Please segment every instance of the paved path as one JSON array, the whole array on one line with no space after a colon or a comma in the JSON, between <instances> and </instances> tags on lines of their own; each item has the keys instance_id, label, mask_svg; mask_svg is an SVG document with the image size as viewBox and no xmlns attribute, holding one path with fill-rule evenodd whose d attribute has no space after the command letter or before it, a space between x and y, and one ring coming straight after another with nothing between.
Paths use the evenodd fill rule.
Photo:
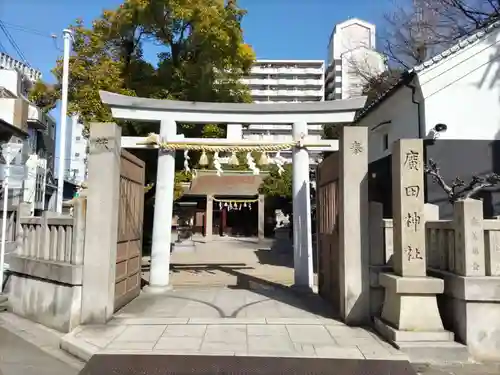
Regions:
<instances>
[{"instance_id":1,"label":"paved path","mask_svg":"<svg viewBox=\"0 0 500 375\"><path fill-rule=\"evenodd\" d=\"M406 359L406 356L378 338L376 334L362 328L353 328L331 318L321 299L310 297L313 301L274 289L236 290L221 288L198 289L187 288L176 290L162 296L144 294L120 311L107 326L85 326L74 331L63 339L64 348L83 359L99 352L104 353L208 354L217 355L244 355L339 358Z\"/></svg>"},{"instance_id":2,"label":"paved path","mask_svg":"<svg viewBox=\"0 0 500 375\"><path fill-rule=\"evenodd\" d=\"M289 286L294 283L293 258L293 249L275 245L273 240L267 239L258 243L249 239L236 239L224 238L205 243L196 240L196 252L185 252L173 251L171 259L171 282L174 287L183 286L217 286L238 285L247 275L267 281ZM149 281L149 257L144 257L143 278Z\"/></svg>"},{"instance_id":3,"label":"paved path","mask_svg":"<svg viewBox=\"0 0 500 375\"><path fill-rule=\"evenodd\" d=\"M46 353L27 341L5 329L0 326L0 374L5 375L74 375L78 374L79 370L66 364Z\"/></svg>"}]
</instances>

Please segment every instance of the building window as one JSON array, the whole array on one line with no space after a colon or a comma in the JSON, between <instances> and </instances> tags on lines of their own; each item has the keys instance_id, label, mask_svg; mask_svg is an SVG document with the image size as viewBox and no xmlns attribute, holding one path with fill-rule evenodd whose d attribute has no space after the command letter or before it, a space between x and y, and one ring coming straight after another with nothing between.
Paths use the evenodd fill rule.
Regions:
<instances>
[{"instance_id":1,"label":"building window","mask_svg":"<svg viewBox=\"0 0 500 375\"><path fill-rule=\"evenodd\" d=\"M79 157L80 155L80 153L75 153L75 157Z\"/></svg>"},{"instance_id":2,"label":"building window","mask_svg":"<svg viewBox=\"0 0 500 375\"><path fill-rule=\"evenodd\" d=\"M76 139L76 141L80 141L81 140L81 136L77 136Z\"/></svg>"},{"instance_id":3,"label":"building window","mask_svg":"<svg viewBox=\"0 0 500 375\"><path fill-rule=\"evenodd\" d=\"M388 135L387 133L383 135L383 151L388 150L389 146L389 140Z\"/></svg>"}]
</instances>

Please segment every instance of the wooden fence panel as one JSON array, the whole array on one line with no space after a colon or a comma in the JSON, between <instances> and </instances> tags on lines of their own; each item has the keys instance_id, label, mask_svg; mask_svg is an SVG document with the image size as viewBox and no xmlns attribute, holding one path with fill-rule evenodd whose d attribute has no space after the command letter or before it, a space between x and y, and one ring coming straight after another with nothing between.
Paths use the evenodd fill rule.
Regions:
<instances>
[{"instance_id":1,"label":"wooden fence panel","mask_svg":"<svg viewBox=\"0 0 500 375\"><path fill-rule=\"evenodd\" d=\"M339 155L336 153L331 155L318 166L317 181L318 190L317 197L317 222L318 253L318 291L321 296L332 304L334 309L338 310L340 299L339 268L339 230L338 226L339 192Z\"/></svg>"}]
</instances>

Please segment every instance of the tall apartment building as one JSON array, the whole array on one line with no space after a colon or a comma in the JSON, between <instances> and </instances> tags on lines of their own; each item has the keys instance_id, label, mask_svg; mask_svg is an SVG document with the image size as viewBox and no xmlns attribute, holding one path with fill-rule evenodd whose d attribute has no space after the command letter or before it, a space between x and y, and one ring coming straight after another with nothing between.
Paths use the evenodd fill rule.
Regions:
<instances>
[{"instance_id":1,"label":"tall apartment building","mask_svg":"<svg viewBox=\"0 0 500 375\"><path fill-rule=\"evenodd\" d=\"M41 79L41 73L27 64L16 59L4 53L0 53L0 143L10 142L22 144L22 149L14 159L10 170L9 211L14 209L22 201L30 203L32 210L42 210L50 208L50 202L55 195L54 170L55 140L55 120L27 99L29 89L37 80ZM0 181L4 178L5 166L2 158L0 162Z\"/></svg>"},{"instance_id":2,"label":"tall apartment building","mask_svg":"<svg viewBox=\"0 0 500 375\"><path fill-rule=\"evenodd\" d=\"M242 82L248 85L255 103L279 103L323 101L325 96L324 78L325 70L324 60L257 60L254 64L248 77L243 78ZM292 141L292 132L291 125L275 124L252 124L246 127L239 125L233 124L228 126L228 138L238 139ZM309 125L309 132L308 141L314 141L322 138L322 125ZM291 160L291 152L281 152L281 156ZM317 159L314 155L311 159L312 164L317 163Z\"/></svg>"},{"instance_id":3,"label":"tall apartment building","mask_svg":"<svg viewBox=\"0 0 500 375\"><path fill-rule=\"evenodd\" d=\"M325 77L325 88L326 100L345 99L362 95L363 88L367 82L366 77L375 76L383 72L386 68L386 63L384 57L376 51L376 29L375 25L359 19L354 18L336 25L330 37L328 48L327 67Z\"/></svg>"},{"instance_id":4,"label":"tall apartment building","mask_svg":"<svg viewBox=\"0 0 500 375\"><path fill-rule=\"evenodd\" d=\"M67 132L66 146L65 179L66 180L76 184L80 184L86 180L87 172L87 149L88 143L87 138L84 137L84 125L79 119L79 115L74 115L69 120Z\"/></svg>"}]
</instances>

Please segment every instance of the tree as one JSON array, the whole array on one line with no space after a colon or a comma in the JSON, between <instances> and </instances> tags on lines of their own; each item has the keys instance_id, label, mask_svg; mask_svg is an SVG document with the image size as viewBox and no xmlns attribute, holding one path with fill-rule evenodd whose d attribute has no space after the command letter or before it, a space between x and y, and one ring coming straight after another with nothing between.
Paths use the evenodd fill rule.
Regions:
<instances>
[{"instance_id":1,"label":"tree","mask_svg":"<svg viewBox=\"0 0 500 375\"><path fill-rule=\"evenodd\" d=\"M241 22L245 12L237 6L235 1L230 1L225 4L223 0L126 0L118 9L106 11L87 28L80 19L72 27L74 34L73 53L70 60L69 112L78 113L84 122L97 121L111 121L110 110L101 104L98 91L105 90L128 95L194 101L227 102L247 102L251 100L248 88L240 83L240 78L248 72L255 58L252 48L243 42ZM53 71L59 83L51 86L40 83L35 86L30 98L48 110L54 108L60 91L63 62L59 59ZM124 121L124 134L144 135L152 129L143 124L130 124ZM147 44L155 45L163 51L158 54L158 61L153 63L144 58L144 49ZM206 132L199 133L199 127L183 125L184 130L200 134L213 133L216 126L212 124Z\"/></svg>"},{"instance_id":2,"label":"tree","mask_svg":"<svg viewBox=\"0 0 500 375\"><path fill-rule=\"evenodd\" d=\"M254 50L243 41L241 22L246 12L237 6L236 1L210 0L125 0L117 9L104 11L88 28L80 18L71 28L74 33L73 53L70 58L70 70L68 96L70 113L77 113L86 124L93 121L104 122L113 120L109 109L100 102L99 89L128 95L164 99L217 102L251 102L251 97L248 88L240 82L240 78L247 74L255 58ZM62 60L58 59L53 72L58 82L53 85L37 82L30 94L30 99L47 111L53 109L60 95L62 74ZM217 124L207 124L202 127L191 124L180 124L181 131L188 137L222 137L225 129ZM157 130L155 124L125 121L117 121L122 127L124 135L142 136ZM146 162L146 179L152 181L156 171L156 155L151 153L141 155ZM160 50L157 61L148 61L143 54L149 44ZM182 156L180 152L177 165L182 165ZM182 191L177 183L176 192Z\"/></svg>"},{"instance_id":3,"label":"tree","mask_svg":"<svg viewBox=\"0 0 500 375\"><path fill-rule=\"evenodd\" d=\"M500 14L500 0L399 0L393 11L385 15L385 31L381 37L384 42L383 51L390 61L397 66L407 69L419 64L457 43L460 39L488 23L497 20Z\"/></svg>"},{"instance_id":4,"label":"tree","mask_svg":"<svg viewBox=\"0 0 500 375\"><path fill-rule=\"evenodd\" d=\"M283 166L284 170L280 176L277 166L271 166L269 170L269 175L265 177L259 189L259 193L271 197L280 198L286 200L292 200L292 164L286 164Z\"/></svg>"},{"instance_id":5,"label":"tree","mask_svg":"<svg viewBox=\"0 0 500 375\"><path fill-rule=\"evenodd\" d=\"M404 71L422 63L430 58L455 44L462 38L480 27L498 19L500 12L500 0L400 0L395 2L395 6L391 12L385 15L385 25L381 37L383 44L381 52L386 58L388 62L388 70L380 74L374 74L370 71L365 69L363 64L354 65L354 69L366 82L363 93L368 96L366 105L369 105L398 81Z\"/></svg>"},{"instance_id":6,"label":"tree","mask_svg":"<svg viewBox=\"0 0 500 375\"><path fill-rule=\"evenodd\" d=\"M174 198L174 201L179 199L179 198L183 196L184 192L184 190L182 184L191 182L192 178L191 174L187 173L184 171L179 171L175 173Z\"/></svg>"},{"instance_id":7,"label":"tree","mask_svg":"<svg viewBox=\"0 0 500 375\"><path fill-rule=\"evenodd\" d=\"M500 184L500 175L493 173L482 176L472 176L470 182L466 184L463 180L457 177L453 180L451 184L447 184L441 175L440 170L436 162L431 159L425 167L425 173L431 176L434 182L438 184L443 190L447 194L449 202L453 203L459 200L473 198L480 192L487 188L493 187Z\"/></svg>"},{"instance_id":8,"label":"tree","mask_svg":"<svg viewBox=\"0 0 500 375\"><path fill-rule=\"evenodd\" d=\"M380 96L386 92L399 81L403 73L401 69L396 68L392 68L378 75L367 78L367 82L363 89L363 95L367 95L367 100L365 106L369 106L373 101L377 100Z\"/></svg>"}]
</instances>

